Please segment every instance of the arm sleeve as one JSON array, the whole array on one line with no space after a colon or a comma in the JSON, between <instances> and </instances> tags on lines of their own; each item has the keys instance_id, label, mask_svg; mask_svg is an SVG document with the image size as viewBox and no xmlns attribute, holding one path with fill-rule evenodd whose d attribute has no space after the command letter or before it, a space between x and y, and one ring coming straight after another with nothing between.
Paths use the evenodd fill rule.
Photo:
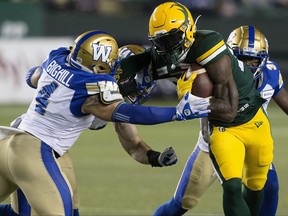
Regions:
<instances>
[{"instance_id":1,"label":"arm sleeve","mask_svg":"<svg viewBox=\"0 0 288 216\"><path fill-rule=\"evenodd\" d=\"M28 72L25 79L26 79L26 82L28 85L29 86L32 88L36 89L35 85L34 87L33 84L31 82L31 78L36 70L36 69L40 67L41 66L36 66L32 68L28 71Z\"/></svg>"},{"instance_id":2,"label":"arm sleeve","mask_svg":"<svg viewBox=\"0 0 288 216\"><path fill-rule=\"evenodd\" d=\"M167 107L145 106L137 106L123 102L119 104L117 108L114 111L112 117L112 121L115 122L122 122L134 124L149 125L159 124L162 123L174 121L176 118L176 108L174 107Z\"/></svg>"}]
</instances>

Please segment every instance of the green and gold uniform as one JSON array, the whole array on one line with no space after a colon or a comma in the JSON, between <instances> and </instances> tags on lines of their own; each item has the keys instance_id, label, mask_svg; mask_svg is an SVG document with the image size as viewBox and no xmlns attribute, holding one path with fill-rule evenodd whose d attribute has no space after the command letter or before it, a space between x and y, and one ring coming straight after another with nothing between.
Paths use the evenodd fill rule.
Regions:
<instances>
[{"instance_id":1,"label":"green and gold uniform","mask_svg":"<svg viewBox=\"0 0 288 216\"><path fill-rule=\"evenodd\" d=\"M188 67L193 63L197 63L204 67L218 60L221 56L226 55L230 56L233 76L238 90L239 99L237 117L230 123L219 121L211 120L210 123L212 127L210 139L210 154L217 174L222 183L230 179L236 178L240 178L247 187L254 191L261 190L266 182L269 166L273 159L273 140L271 134L269 121L261 107L264 102L256 88L252 73L244 64L236 59L231 51L225 43L222 36L217 32L205 30L198 30L195 36L195 40L185 57L178 63L172 60L168 62L167 58L157 54L153 46L142 53L130 57L121 61L121 67L124 71L120 79L124 79L140 70L147 65L152 64L153 76L155 80L161 79L174 78L175 82ZM176 65L175 69L171 69L171 64Z\"/></svg>"}]
</instances>

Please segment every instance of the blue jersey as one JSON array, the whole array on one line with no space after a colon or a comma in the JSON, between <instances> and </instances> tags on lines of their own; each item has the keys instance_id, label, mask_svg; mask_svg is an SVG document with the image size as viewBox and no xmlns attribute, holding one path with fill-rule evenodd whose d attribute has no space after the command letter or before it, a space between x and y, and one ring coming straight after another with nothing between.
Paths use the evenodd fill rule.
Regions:
<instances>
[{"instance_id":1,"label":"blue jersey","mask_svg":"<svg viewBox=\"0 0 288 216\"><path fill-rule=\"evenodd\" d=\"M63 155L75 142L82 131L90 126L95 116L85 114L81 111L81 107L88 97L99 93L105 103L105 97L113 95L113 99L123 99L119 91L118 85L113 77L107 74L95 74L90 71L85 71L69 65L69 58L70 50L63 47L56 50L51 51L48 57L42 64L42 73L38 83L36 96L31 103L29 108L19 127L19 128L28 132L46 143L61 155Z\"/></svg>"},{"instance_id":2,"label":"blue jersey","mask_svg":"<svg viewBox=\"0 0 288 216\"><path fill-rule=\"evenodd\" d=\"M267 109L267 107L272 97L276 95L284 86L284 84L282 76L279 69L278 65L274 63L275 62L269 60L265 65L263 68L263 72L260 77L258 82L258 86L257 88L263 98L267 100L263 105L264 108Z\"/></svg>"}]
</instances>

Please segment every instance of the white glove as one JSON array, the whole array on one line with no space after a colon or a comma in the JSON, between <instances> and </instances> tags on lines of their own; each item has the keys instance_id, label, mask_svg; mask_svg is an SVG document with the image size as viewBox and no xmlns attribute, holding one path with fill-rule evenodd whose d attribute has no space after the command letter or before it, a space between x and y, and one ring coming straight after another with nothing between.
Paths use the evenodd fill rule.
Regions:
<instances>
[{"instance_id":1,"label":"white glove","mask_svg":"<svg viewBox=\"0 0 288 216\"><path fill-rule=\"evenodd\" d=\"M176 119L179 120L187 120L196 118L200 118L208 116L208 112L209 114L211 111L208 107L210 104L210 98L203 98L195 96L188 92L187 92L176 107L177 113L176 112L177 116Z\"/></svg>"},{"instance_id":2,"label":"white glove","mask_svg":"<svg viewBox=\"0 0 288 216\"><path fill-rule=\"evenodd\" d=\"M170 166L176 164L178 160L176 153L172 147L165 149L159 156L157 160L158 160L158 163L162 166Z\"/></svg>"}]
</instances>

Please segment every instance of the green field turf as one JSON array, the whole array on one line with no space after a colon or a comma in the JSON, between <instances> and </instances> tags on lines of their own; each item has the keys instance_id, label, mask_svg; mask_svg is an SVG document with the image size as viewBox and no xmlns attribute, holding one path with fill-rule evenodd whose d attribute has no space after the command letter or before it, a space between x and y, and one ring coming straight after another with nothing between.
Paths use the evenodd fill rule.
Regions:
<instances>
[{"instance_id":1,"label":"green field turf","mask_svg":"<svg viewBox=\"0 0 288 216\"><path fill-rule=\"evenodd\" d=\"M74 166L78 183L81 204L80 211L82 216L90 215L123 216L137 216L151 215L158 205L171 198L173 194L184 165L189 155L192 151L197 140L199 128L199 120L193 120L194 121L168 123L155 126L137 126L142 138L155 149L160 151L167 147L172 146L176 150L179 160L177 164L173 167L153 168L147 165L142 165L133 160L122 148L117 139L111 123L109 123L105 129L98 131L85 131L70 151ZM286 141L288 137L287 117L272 101L268 111L269 112L275 144L275 157L274 162L277 169L280 183L280 195L279 206L277 215L288 215L288 174L287 170L288 150ZM209 189L204 196L197 207L185 215L223 215L222 206L222 188L217 180ZM26 110L25 106L10 105L12 106L0 106L0 125L6 125L17 116Z\"/></svg>"}]
</instances>

